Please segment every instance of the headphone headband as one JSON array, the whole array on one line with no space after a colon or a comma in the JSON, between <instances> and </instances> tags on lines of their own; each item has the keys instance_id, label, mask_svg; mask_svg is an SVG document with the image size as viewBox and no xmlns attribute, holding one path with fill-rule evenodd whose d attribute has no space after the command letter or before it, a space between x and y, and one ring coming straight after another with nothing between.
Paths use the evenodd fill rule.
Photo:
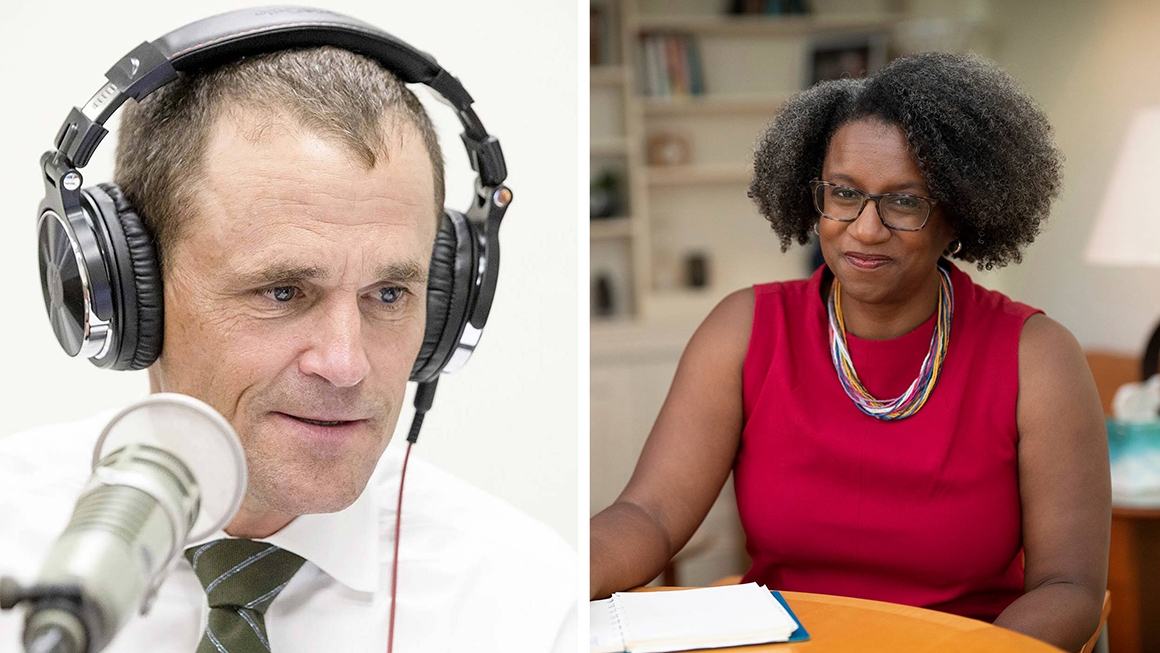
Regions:
<instances>
[{"instance_id":1,"label":"headphone headband","mask_svg":"<svg viewBox=\"0 0 1160 653\"><path fill-rule=\"evenodd\" d=\"M479 174L482 186L498 186L506 177L506 168L499 142L488 133L470 105L474 102L464 87L431 56L372 26L332 11L303 7L269 7L238 10L206 18L174 30L151 43L143 43L124 56L105 73L107 81L82 108L73 108L55 138L55 146L77 168L84 167L107 132L102 125L130 96L138 101L177 78L178 73L216 66L245 56L297 47L331 45L362 54L382 63L406 83L420 83L429 87L455 109L464 129L462 137L474 170Z\"/></svg>"}]
</instances>

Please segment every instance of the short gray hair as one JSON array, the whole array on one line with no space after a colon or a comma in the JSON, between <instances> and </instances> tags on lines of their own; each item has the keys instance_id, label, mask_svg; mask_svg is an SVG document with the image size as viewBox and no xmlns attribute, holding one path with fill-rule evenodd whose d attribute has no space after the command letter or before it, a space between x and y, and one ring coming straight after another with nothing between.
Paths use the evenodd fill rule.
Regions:
<instances>
[{"instance_id":1,"label":"short gray hair","mask_svg":"<svg viewBox=\"0 0 1160 653\"><path fill-rule=\"evenodd\" d=\"M163 272L168 246L181 235L181 226L194 218L195 190L201 178L205 151L212 127L225 108L232 106L247 107L291 118L310 131L333 140L349 150L369 170L379 158L387 159L389 138L401 125L412 124L419 130L433 167L436 219L442 215L445 191L443 159L433 124L417 97L392 73L375 60L338 48L326 46L306 49L286 50L241 59L199 74L183 75L139 103L129 100L123 109L115 162L115 180L154 236Z\"/></svg>"}]
</instances>

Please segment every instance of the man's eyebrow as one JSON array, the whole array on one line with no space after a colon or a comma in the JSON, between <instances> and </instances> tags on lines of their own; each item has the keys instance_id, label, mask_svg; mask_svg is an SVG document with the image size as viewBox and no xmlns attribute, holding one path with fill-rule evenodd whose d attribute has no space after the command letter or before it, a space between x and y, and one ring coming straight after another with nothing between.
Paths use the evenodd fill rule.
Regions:
<instances>
[{"instance_id":1,"label":"man's eyebrow","mask_svg":"<svg viewBox=\"0 0 1160 653\"><path fill-rule=\"evenodd\" d=\"M250 286L266 285L276 283L291 283L300 281L327 278L328 273L316 266L281 263L274 263L263 268L250 271L243 271L237 275L243 285Z\"/></svg>"},{"instance_id":2,"label":"man's eyebrow","mask_svg":"<svg viewBox=\"0 0 1160 653\"><path fill-rule=\"evenodd\" d=\"M310 280L324 280L330 276L329 272L317 266L303 265L288 263L274 263L256 270L242 272L237 275L242 286L253 287L282 283L288 284ZM375 283L426 283L429 269L414 262L384 264L376 270Z\"/></svg>"},{"instance_id":3,"label":"man's eyebrow","mask_svg":"<svg viewBox=\"0 0 1160 653\"><path fill-rule=\"evenodd\" d=\"M426 283L428 275L428 267L410 261L398 263L391 263L378 268L375 278L380 282L405 283Z\"/></svg>"}]
</instances>

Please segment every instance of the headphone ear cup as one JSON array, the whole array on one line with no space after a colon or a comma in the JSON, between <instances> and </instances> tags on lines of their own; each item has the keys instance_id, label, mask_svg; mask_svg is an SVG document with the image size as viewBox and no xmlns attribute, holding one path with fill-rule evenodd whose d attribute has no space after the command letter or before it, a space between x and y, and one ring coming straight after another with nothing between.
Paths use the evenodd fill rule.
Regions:
<instances>
[{"instance_id":1,"label":"headphone ear cup","mask_svg":"<svg viewBox=\"0 0 1160 653\"><path fill-rule=\"evenodd\" d=\"M445 209L435 240L429 271L426 311L426 325L423 342L410 376L410 381L423 382L430 381L438 376L454 351L460 334L470 314L469 299L471 284L477 267L473 231L465 215L451 209Z\"/></svg>"},{"instance_id":2,"label":"headphone ear cup","mask_svg":"<svg viewBox=\"0 0 1160 653\"><path fill-rule=\"evenodd\" d=\"M113 286L122 319L115 337L116 346L103 358L93 360L94 365L119 370L137 370L146 368L154 362L160 353L163 336L163 289L154 240L129 201L116 184L106 183L87 189L98 207L111 203L112 211L101 210L96 213L97 218L104 221L104 233L108 234L115 260L109 267L118 268Z\"/></svg>"}]
</instances>

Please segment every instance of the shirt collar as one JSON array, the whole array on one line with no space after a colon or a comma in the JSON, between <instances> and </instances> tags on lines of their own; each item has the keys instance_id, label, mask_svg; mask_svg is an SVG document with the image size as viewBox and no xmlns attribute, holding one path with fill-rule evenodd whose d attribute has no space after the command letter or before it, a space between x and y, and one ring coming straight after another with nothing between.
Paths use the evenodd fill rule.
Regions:
<instances>
[{"instance_id":1,"label":"shirt collar","mask_svg":"<svg viewBox=\"0 0 1160 653\"><path fill-rule=\"evenodd\" d=\"M361 494L350 506L339 512L302 515L271 536L256 540L269 543L296 554L317 566L325 573L347 587L360 592L375 593L380 588L379 541L379 504L375 473ZM231 537L220 530L196 544Z\"/></svg>"}]
</instances>

